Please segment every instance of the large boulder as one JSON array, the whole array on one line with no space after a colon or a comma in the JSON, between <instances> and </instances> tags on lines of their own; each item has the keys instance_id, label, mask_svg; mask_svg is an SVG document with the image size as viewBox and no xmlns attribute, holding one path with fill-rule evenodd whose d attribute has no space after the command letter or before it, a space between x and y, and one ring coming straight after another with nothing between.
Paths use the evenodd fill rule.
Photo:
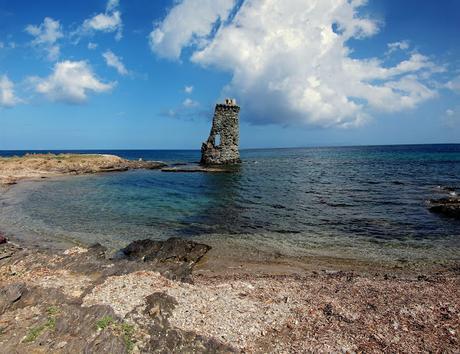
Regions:
<instances>
[{"instance_id":1,"label":"large boulder","mask_svg":"<svg viewBox=\"0 0 460 354\"><path fill-rule=\"evenodd\" d=\"M192 241L178 238L171 238L165 241L152 240L148 239L135 241L122 250L124 255L133 260L142 260L148 262L165 262L170 261L190 263L196 263L210 250L210 246Z\"/></svg>"}]
</instances>

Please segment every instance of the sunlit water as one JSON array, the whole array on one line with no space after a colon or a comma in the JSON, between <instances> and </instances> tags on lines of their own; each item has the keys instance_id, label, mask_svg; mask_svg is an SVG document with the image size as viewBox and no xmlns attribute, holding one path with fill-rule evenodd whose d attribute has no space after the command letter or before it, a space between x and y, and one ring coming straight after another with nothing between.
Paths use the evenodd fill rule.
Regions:
<instances>
[{"instance_id":1,"label":"sunlit water","mask_svg":"<svg viewBox=\"0 0 460 354\"><path fill-rule=\"evenodd\" d=\"M66 240L87 244L99 242L115 250L134 240L146 238L162 239L174 236L210 240L225 247L243 246L294 256L318 255L380 260L460 260L460 221L441 217L426 210L426 200L447 195L438 186L460 187L460 145L414 146L248 150L242 152L243 163L238 172L218 174L192 173L170 173L144 170L57 179L44 182L22 183L1 196L0 229L38 244ZM103 151L128 158L138 158L176 162L193 162L199 160L199 151Z\"/></svg>"}]
</instances>

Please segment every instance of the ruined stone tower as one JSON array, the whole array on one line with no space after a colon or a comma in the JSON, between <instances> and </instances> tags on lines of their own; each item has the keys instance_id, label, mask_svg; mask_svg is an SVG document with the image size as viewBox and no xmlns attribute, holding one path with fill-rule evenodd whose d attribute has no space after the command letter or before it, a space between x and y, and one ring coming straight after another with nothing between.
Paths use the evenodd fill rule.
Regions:
<instances>
[{"instance_id":1,"label":"ruined stone tower","mask_svg":"<svg viewBox=\"0 0 460 354\"><path fill-rule=\"evenodd\" d=\"M232 99L226 99L224 104L216 104L211 131L207 141L202 144L201 151L201 164L206 165L214 165L233 164L240 163L239 144L239 115L240 107L236 105L236 100Z\"/></svg>"}]
</instances>

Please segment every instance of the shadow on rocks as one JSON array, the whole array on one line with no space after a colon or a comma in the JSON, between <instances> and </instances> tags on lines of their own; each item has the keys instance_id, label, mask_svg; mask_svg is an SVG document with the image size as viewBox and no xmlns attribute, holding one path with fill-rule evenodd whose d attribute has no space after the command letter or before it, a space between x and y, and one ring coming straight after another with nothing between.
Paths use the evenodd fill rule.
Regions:
<instances>
[{"instance_id":1,"label":"shadow on rocks","mask_svg":"<svg viewBox=\"0 0 460 354\"><path fill-rule=\"evenodd\" d=\"M169 320L173 310L177 303L175 299L163 293L155 293L147 296L147 306L145 310L145 314L149 321L148 325L150 338L145 350L152 353L157 352L180 353L233 353L238 352L233 348L223 344L211 338L208 338L191 331L186 331L171 327Z\"/></svg>"}]
</instances>

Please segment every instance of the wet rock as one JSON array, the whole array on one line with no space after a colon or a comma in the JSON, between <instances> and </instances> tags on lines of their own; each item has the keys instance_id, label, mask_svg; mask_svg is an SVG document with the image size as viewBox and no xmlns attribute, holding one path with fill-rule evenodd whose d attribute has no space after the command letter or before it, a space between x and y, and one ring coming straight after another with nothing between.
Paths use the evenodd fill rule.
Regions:
<instances>
[{"instance_id":1,"label":"wet rock","mask_svg":"<svg viewBox=\"0 0 460 354\"><path fill-rule=\"evenodd\" d=\"M121 251L130 259L142 260L148 262L162 262L171 261L193 263L197 262L210 250L210 246L192 241L176 238L171 238L165 241L148 240L150 239L134 241Z\"/></svg>"},{"instance_id":2,"label":"wet rock","mask_svg":"<svg viewBox=\"0 0 460 354\"><path fill-rule=\"evenodd\" d=\"M460 198L443 198L435 200L429 200L429 209L431 212L458 219L460 219Z\"/></svg>"},{"instance_id":3,"label":"wet rock","mask_svg":"<svg viewBox=\"0 0 460 354\"><path fill-rule=\"evenodd\" d=\"M7 243L7 239L1 232L0 234L0 244L4 244Z\"/></svg>"}]
</instances>

